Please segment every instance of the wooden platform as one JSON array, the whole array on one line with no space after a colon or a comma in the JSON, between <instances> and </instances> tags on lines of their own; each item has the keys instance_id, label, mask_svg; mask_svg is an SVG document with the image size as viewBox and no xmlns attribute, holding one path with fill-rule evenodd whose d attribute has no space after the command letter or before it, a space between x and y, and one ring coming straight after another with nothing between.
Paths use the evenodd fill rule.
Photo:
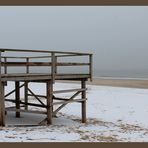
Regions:
<instances>
[{"instance_id":1,"label":"wooden platform","mask_svg":"<svg viewBox=\"0 0 148 148\"><path fill-rule=\"evenodd\" d=\"M52 118L64 107L68 104L74 102L81 103L82 121L84 123L86 123L86 90L87 90L86 86L86 82L88 79L92 80L92 54L88 53L67 52L55 51L36 50L8 49L0 49L0 126L5 126L5 117L7 112L11 111L15 112L16 118L20 118L22 112L34 114L42 114L46 115L45 121L46 121L48 125L52 123ZM61 90L54 90L53 85L56 80L71 80L80 82L80 88L73 89L69 89L65 90L64 88ZM39 94L35 94L29 87L28 83L32 83L33 82L46 83L46 95ZM88 67L88 71L84 73L82 68L81 72L77 73L77 69L74 74L70 71L65 73L63 69L62 73L58 71L58 67L66 67L78 67ZM9 93L5 94L5 87L8 81L12 81L15 83L15 87ZM58 97L55 95L58 93L74 93L70 98ZM13 67L18 68L20 67L25 69L25 73L19 72L14 72L12 68L8 73L9 67ZM83 56L88 59L83 62L75 61L77 62L70 62L75 59L77 56L80 60ZM45 111L35 111L28 108L29 106L43 108ZM24 100L20 99L20 88L24 87ZM5 101L8 101L15 104L13 105L15 106L6 108L5 105ZM46 68L52 72L46 73L41 73L42 71L40 67ZM37 100L39 103L30 102L29 97L30 96ZM37 67L37 72L33 73L30 72L30 68ZM15 99L8 99L8 97L15 92ZM54 105L58 105L60 106L56 109L53 108ZM66 57L70 57L70 61L65 60ZM7 54L13 55L12 52L16 56L8 56ZM46 103L41 100L41 98L45 99ZM20 82L24 82L20 86ZM42 60L46 58L46 61ZM31 61L35 59L37 61ZM40 54L36 56L35 54ZM44 55L39 55L41 54L46 54ZM23 56L27 54L27 56ZM61 62L61 58L63 59ZM22 54L22 56L19 55Z\"/></svg>"},{"instance_id":2,"label":"wooden platform","mask_svg":"<svg viewBox=\"0 0 148 148\"><path fill-rule=\"evenodd\" d=\"M22 73L14 73L12 74L2 74L1 76L1 80L2 82L9 81L36 81L40 80L38 81L42 80L42 81L46 80L50 80L52 79L52 75L50 73L50 75L46 73L28 73L30 74ZM54 80L79 80L83 78L83 79L87 79L91 77L90 76L89 74L56 74L54 78L56 79Z\"/></svg>"}]
</instances>

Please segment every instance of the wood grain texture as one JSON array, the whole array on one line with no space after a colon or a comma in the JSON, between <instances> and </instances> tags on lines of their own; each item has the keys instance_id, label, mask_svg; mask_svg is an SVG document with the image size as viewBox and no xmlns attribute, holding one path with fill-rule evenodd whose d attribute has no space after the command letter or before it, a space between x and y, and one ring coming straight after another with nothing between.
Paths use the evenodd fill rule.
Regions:
<instances>
[{"instance_id":1,"label":"wood grain texture","mask_svg":"<svg viewBox=\"0 0 148 148\"><path fill-rule=\"evenodd\" d=\"M86 82L89 78L92 79L92 54L88 53L69 52L53 51L38 50L12 49L0 49L0 125L3 126L5 125L5 110L4 99L15 104L15 108L7 108L6 111L12 111L16 112L16 117L20 117L20 112L37 113L46 114L47 116L46 120L48 125L52 124L52 117L66 105L70 103L78 102L82 104L82 122L86 123ZM53 91L53 85L56 80L72 80L81 82L81 88L61 90ZM31 82L46 83L46 96L42 95L37 95L28 87L28 83L33 83ZM73 73L74 72L68 73L59 73L57 68L62 66L79 67L88 67L88 71L84 73L83 72ZM69 57L75 59L76 55L80 57L84 56L88 57L87 62L70 62L60 62L59 58ZM47 55L41 56L20 56L15 57L11 56L2 56L1 53L6 53L10 52L15 52L16 54L21 53L25 55L24 53L35 53L43 53ZM11 81L15 82L15 89L8 93L4 97L4 85L7 81ZM24 66L25 72L23 73L15 73L9 72L9 67L12 68L12 67L23 68ZM57 97L53 96L60 93L70 93L71 92L75 92L69 99ZM32 111L27 108L30 106L44 108L47 112ZM24 101L20 100L20 88L24 87ZM30 102L28 96L31 96L38 100L39 104ZM36 67L39 69L34 73L30 73L31 67ZM41 67L45 67L51 71L47 73L43 73ZM5 98L13 93L15 93L15 99L11 99ZM56 110L52 110L54 105L60 105ZM39 59L41 60L47 58L46 62L42 61L32 62ZM82 94L80 99L74 98L80 94ZM42 102L41 98L45 99L46 103ZM58 102L53 102L53 99L60 101ZM5 68L3 73L2 68ZM22 104L25 109L22 109ZM22 86L19 84L23 82Z\"/></svg>"}]
</instances>

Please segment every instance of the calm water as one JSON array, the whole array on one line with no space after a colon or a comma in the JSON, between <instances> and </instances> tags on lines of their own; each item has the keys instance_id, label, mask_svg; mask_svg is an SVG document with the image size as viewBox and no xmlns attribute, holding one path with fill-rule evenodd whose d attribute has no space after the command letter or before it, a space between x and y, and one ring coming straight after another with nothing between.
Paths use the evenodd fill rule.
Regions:
<instances>
[{"instance_id":1,"label":"calm water","mask_svg":"<svg viewBox=\"0 0 148 148\"><path fill-rule=\"evenodd\" d=\"M93 70L93 76L96 77L111 77L132 78L148 78L148 71L140 70L135 70L125 71L127 70L123 71L122 70L120 71L115 70L117 71L107 70L109 71L105 70L101 70L97 69L98 70ZM66 73L64 72L73 73L87 73L87 69L77 68L78 69L74 68L69 69L65 68L61 67L63 68L59 68L58 71L60 73ZM35 73L50 73L50 68L44 67L43 67L39 69L34 67L30 69L30 72ZM17 73L15 72L21 73L25 73L25 68L10 68L9 67L8 72L13 73Z\"/></svg>"},{"instance_id":2,"label":"calm water","mask_svg":"<svg viewBox=\"0 0 148 148\"><path fill-rule=\"evenodd\" d=\"M146 70L140 70L126 71L121 71L123 70L119 71L110 71L112 70L108 71L105 71L101 70L103 71L99 70L95 70L94 72L94 76L97 77L119 77L123 78L121 77L126 78L148 78L148 71Z\"/></svg>"}]
</instances>

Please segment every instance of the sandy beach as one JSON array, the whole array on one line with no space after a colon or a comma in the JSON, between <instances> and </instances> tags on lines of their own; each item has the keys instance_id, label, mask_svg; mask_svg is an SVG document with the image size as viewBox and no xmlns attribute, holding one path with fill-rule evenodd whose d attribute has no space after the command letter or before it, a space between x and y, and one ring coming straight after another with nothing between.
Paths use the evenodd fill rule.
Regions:
<instances>
[{"instance_id":1,"label":"sandy beach","mask_svg":"<svg viewBox=\"0 0 148 148\"><path fill-rule=\"evenodd\" d=\"M128 78L115 78L102 77L98 78L93 78L93 81L87 81L87 84L92 85L98 85L107 86L122 87L137 88L146 88L144 89L148 88L148 79ZM71 81L64 81L64 84L65 82L68 83L77 83L79 82ZM59 81L62 82L63 82L63 81Z\"/></svg>"},{"instance_id":2,"label":"sandy beach","mask_svg":"<svg viewBox=\"0 0 148 148\"><path fill-rule=\"evenodd\" d=\"M58 113L56 118L53 118L53 125L47 126L45 122L43 122L46 116L43 114L29 114L21 111L21 118L15 118L15 111L8 111L6 118L6 124L7 126L0 129L0 142L148 142L148 120L147 116L148 112L147 105L148 107L148 89L129 88L119 87L102 86L92 85L88 85L87 96L87 124L81 123L81 107L79 103L75 103L67 105ZM55 90L68 89L78 88L81 86L79 84L61 83L55 83L54 88ZM32 83L28 87L36 94L42 91L42 95L46 95L45 85L41 83L38 84ZM11 91L14 86L14 82L9 82L6 88L7 93ZM64 94L57 94L57 96L64 98L70 98L73 93L72 92ZM45 111L43 108L38 108L29 106L29 110ZM38 103L38 100L30 97L29 102ZM6 102L6 107L13 106L12 102ZM22 101L24 97L23 91L21 94ZM15 94L11 94L11 98L15 98ZM45 103L47 99L42 98L43 103ZM53 107L55 110L58 106L58 105Z\"/></svg>"}]
</instances>

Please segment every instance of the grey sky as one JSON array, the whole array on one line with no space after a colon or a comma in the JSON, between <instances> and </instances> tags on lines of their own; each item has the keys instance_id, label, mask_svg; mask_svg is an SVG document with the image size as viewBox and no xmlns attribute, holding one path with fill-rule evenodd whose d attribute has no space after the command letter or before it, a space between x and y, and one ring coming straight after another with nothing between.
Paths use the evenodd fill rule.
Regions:
<instances>
[{"instance_id":1,"label":"grey sky","mask_svg":"<svg viewBox=\"0 0 148 148\"><path fill-rule=\"evenodd\" d=\"M0 9L0 48L13 48L36 49L46 49L66 51L73 51L94 52L94 71L96 76L119 76L148 77L148 18L148 6L86 6L77 6L40 6L28 7L20 6L16 7L8 6L7 7L1 6Z\"/></svg>"}]
</instances>

